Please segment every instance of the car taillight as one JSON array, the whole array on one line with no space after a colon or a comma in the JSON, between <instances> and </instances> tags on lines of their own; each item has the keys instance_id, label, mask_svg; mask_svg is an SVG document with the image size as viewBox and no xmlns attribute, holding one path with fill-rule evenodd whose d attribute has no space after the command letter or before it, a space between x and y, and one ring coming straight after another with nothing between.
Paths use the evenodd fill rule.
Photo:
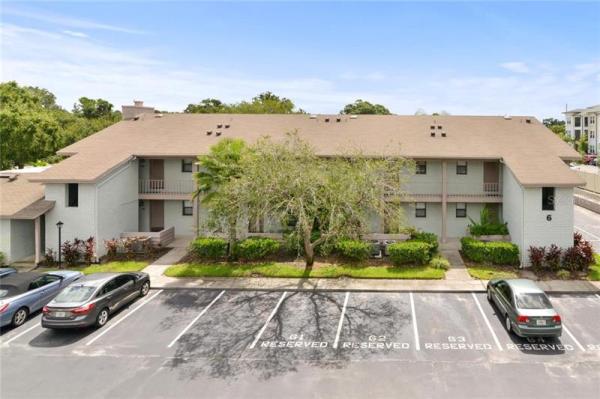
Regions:
<instances>
[{"instance_id":1,"label":"car taillight","mask_svg":"<svg viewBox=\"0 0 600 399\"><path fill-rule=\"evenodd\" d=\"M526 316L519 315L518 317L517 315L517 323L522 324L527 324L529 322L529 318Z\"/></svg>"},{"instance_id":2,"label":"car taillight","mask_svg":"<svg viewBox=\"0 0 600 399\"><path fill-rule=\"evenodd\" d=\"M0 305L0 313L4 312L8 307L9 305L9 303L5 303Z\"/></svg>"},{"instance_id":3,"label":"car taillight","mask_svg":"<svg viewBox=\"0 0 600 399\"><path fill-rule=\"evenodd\" d=\"M71 313L79 315L89 313L93 308L94 310L95 305L94 303L90 303L90 304L85 305L71 310Z\"/></svg>"},{"instance_id":4,"label":"car taillight","mask_svg":"<svg viewBox=\"0 0 600 399\"><path fill-rule=\"evenodd\" d=\"M556 324L561 324L561 319L560 315L556 315L554 316L553 317L553 322Z\"/></svg>"},{"instance_id":5,"label":"car taillight","mask_svg":"<svg viewBox=\"0 0 600 399\"><path fill-rule=\"evenodd\" d=\"M44 306L42 310L43 313L46 314L50 312L49 308L46 306Z\"/></svg>"}]
</instances>

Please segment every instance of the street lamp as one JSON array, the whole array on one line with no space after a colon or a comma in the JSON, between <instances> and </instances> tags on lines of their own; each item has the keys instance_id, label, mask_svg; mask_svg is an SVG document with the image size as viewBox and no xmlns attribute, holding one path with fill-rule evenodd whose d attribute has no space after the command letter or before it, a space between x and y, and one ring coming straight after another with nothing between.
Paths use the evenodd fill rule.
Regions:
<instances>
[{"instance_id":1,"label":"street lamp","mask_svg":"<svg viewBox=\"0 0 600 399\"><path fill-rule=\"evenodd\" d=\"M61 221L60 221L56 223L56 225L58 229L58 261L59 269L61 266L61 242L61 230L64 223Z\"/></svg>"}]
</instances>

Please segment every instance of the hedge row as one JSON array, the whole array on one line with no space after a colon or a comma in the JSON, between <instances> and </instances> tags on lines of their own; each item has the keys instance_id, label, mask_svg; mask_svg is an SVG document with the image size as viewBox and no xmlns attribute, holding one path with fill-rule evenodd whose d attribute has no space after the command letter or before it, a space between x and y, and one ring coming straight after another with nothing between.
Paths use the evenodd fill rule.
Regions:
<instances>
[{"instance_id":1,"label":"hedge row","mask_svg":"<svg viewBox=\"0 0 600 399\"><path fill-rule=\"evenodd\" d=\"M431 260L432 254L431 255L432 245L425 242L417 241L406 241L404 242L399 242L388 245L387 249L391 260L394 265L408 264L408 263L425 265Z\"/></svg>"},{"instance_id":2,"label":"hedge row","mask_svg":"<svg viewBox=\"0 0 600 399\"><path fill-rule=\"evenodd\" d=\"M281 244L274 239L261 237L251 237L237 242L233 248L232 254L235 258L246 261L263 259L279 251ZM228 250L228 244L226 240L214 237L202 237L193 241L191 245L191 251L197 256L201 258L214 260L226 258Z\"/></svg>"},{"instance_id":3,"label":"hedge row","mask_svg":"<svg viewBox=\"0 0 600 399\"><path fill-rule=\"evenodd\" d=\"M371 243L363 241L357 240L351 240L347 239L338 241L335 248L341 257L354 261L359 261L367 259L371 254L373 246Z\"/></svg>"},{"instance_id":4,"label":"hedge row","mask_svg":"<svg viewBox=\"0 0 600 399\"><path fill-rule=\"evenodd\" d=\"M461 248L464 256L470 260L476 262L481 262L502 265L517 265L520 263L519 258L519 249L515 244L507 242L485 242L479 241L470 237L463 237L461 240Z\"/></svg>"},{"instance_id":5,"label":"hedge row","mask_svg":"<svg viewBox=\"0 0 600 399\"><path fill-rule=\"evenodd\" d=\"M539 269L548 269L557 272L561 270L565 270L571 272L587 272L590 266L594 262L593 253L593 249L590 243L582 238L581 233L574 233L574 239L573 246L563 250L553 243L550 247L537 247L531 246L529 249L529 259L532 266Z\"/></svg>"}]
</instances>

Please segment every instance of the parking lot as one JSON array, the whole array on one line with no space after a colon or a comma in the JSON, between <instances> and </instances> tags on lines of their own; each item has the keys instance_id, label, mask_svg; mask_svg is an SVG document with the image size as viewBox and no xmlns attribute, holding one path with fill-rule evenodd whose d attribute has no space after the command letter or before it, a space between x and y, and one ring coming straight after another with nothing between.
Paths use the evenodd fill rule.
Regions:
<instances>
[{"instance_id":1,"label":"parking lot","mask_svg":"<svg viewBox=\"0 0 600 399\"><path fill-rule=\"evenodd\" d=\"M179 289L175 290L154 290L114 316L104 328L79 331L49 331L39 325L39 314L17 329L7 331L1 336L0 393L3 398L140 397L324 397L476 397L496 398L519 397L600 398L600 295L555 295L550 298L564 320L564 334L560 339L528 340L509 335L484 293L408 293L239 291Z\"/></svg>"}]
</instances>

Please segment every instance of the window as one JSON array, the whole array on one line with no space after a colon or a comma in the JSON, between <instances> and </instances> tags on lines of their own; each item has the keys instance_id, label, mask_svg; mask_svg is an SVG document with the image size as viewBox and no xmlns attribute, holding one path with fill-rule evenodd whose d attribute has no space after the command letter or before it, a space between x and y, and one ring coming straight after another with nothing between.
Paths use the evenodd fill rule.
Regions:
<instances>
[{"instance_id":1,"label":"window","mask_svg":"<svg viewBox=\"0 0 600 399\"><path fill-rule=\"evenodd\" d=\"M584 117L584 127L587 127L588 125L588 117Z\"/></svg>"},{"instance_id":2,"label":"window","mask_svg":"<svg viewBox=\"0 0 600 399\"><path fill-rule=\"evenodd\" d=\"M425 218L426 216L426 203L416 203L415 208L415 217L420 218Z\"/></svg>"},{"instance_id":3,"label":"window","mask_svg":"<svg viewBox=\"0 0 600 399\"><path fill-rule=\"evenodd\" d=\"M427 162L425 161L417 161L416 164L416 174L420 174L425 175L427 172Z\"/></svg>"},{"instance_id":4,"label":"window","mask_svg":"<svg viewBox=\"0 0 600 399\"><path fill-rule=\"evenodd\" d=\"M574 123L575 127L580 127L581 125L581 117L578 116L574 118Z\"/></svg>"},{"instance_id":5,"label":"window","mask_svg":"<svg viewBox=\"0 0 600 399\"><path fill-rule=\"evenodd\" d=\"M183 172L192 172L193 170L193 164L192 160L188 159L184 159L181 161L182 171Z\"/></svg>"},{"instance_id":6,"label":"window","mask_svg":"<svg viewBox=\"0 0 600 399\"><path fill-rule=\"evenodd\" d=\"M248 228L248 232L251 233L263 233L264 231L264 217L260 216L254 216L249 219Z\"/></svg>"},{"instance_id":7,"label":"window","mask_svg":"<svg viewBox=\"0 0 600 399\"><path fill-rule=\"evenodd\" d=\"M542 190L542 210L547 211L551 211L555 209L555 188L553 187L543 187Z\"/></svg>"},{"instance_id":8,"label":"window","mask_svg":"<svg viewBox=\"0 0 600 399\"><path fill-rule=\"evenodd\" d=\"M467 215L467 207L466 203L457 203L456 206L456 217L459 218L465 218Z\"/></svg>"},{"instance_id":9,"label":"window","mask_svg":"<svg viewBox=\"0 0 600 399\"><path fill-rule=\"evenodd\" d=\"M456 170L456 174L459 175L467 175L467 161L457 161Z\"/></svg>"},{"instance_id":10,"label":"window","mask_svg":"<svg viewBox=\"0 0 600 399\"><path fill-rule=\"evenodd\" d=\"M71 184L67 184L67 206L70 207L78 207L78 184L76 183L69 183Z\"/></svg>"},{"instance_id":11,"label":"window","mask_svg":"<svg viewBox=\"0 0 600 399\"><path fill-rule=\"evenodd\" d=\"M193 205L192 201L189 201L185 200L187 201L182 201L182 215L187 216L192 216L193 214Z\"/></svg>"},{"instance_id":12,"label":"window","mask_svg":"<svg viewBox=\"0 0 600 399\"><path fill-rule=\"evenodd\" d=\"M29 290L33 290L58 281L60 280L60 277L53 275L44 275L31 282L29 286Z\"/></svg>"}]
</instances>

